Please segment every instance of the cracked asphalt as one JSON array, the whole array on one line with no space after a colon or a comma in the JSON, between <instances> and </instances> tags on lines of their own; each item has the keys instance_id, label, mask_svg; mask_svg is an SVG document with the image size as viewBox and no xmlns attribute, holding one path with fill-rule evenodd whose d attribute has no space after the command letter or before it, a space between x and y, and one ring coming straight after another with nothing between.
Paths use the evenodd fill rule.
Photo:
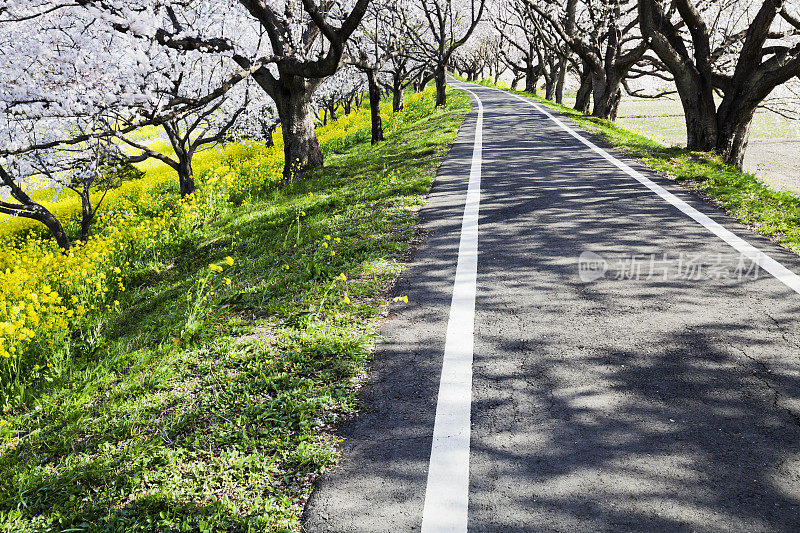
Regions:
<instances>
[{"instance_id":1,"label":"cracked asphalt","mask_svg":"<svg viewBox=\"0 0 800 533\"><path fill-rule=\"evenodd\" d=\"M800 295L739 257L735 250L566 133L533 108L507 94L484 87L469 86L484 104L483 163L472 396L469 511L469 531L800 531ZM306 530L335 532L416 531L420 529L442 358L476 121L474 107L441 169L422 217L423 241L396 290L410 299L387 319L363 397L363 413L340 428L342 464L318 480L304 516ZM637 170L798 274L800 260L668 181L626 161ZM584 252L597 253L606 271L597 280L578 269Z\"/></svg>"}]
</instances>

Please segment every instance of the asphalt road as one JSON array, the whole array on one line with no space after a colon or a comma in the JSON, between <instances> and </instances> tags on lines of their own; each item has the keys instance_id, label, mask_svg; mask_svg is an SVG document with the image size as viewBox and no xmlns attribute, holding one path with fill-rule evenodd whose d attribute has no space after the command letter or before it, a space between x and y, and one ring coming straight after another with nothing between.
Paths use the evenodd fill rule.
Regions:
<instances>
[{"instance_id":1,"label":"asphalt road","mask_svg":"<svg viewBox=\"0 0 800 533\"><path fill-rule=\"evenodd\" d=\"M563 129L537 109L511 95L480 86L467 86L483 104L479 230L471 381L466 400L472 416L468 430L468 531L800 531L800 294L748 260L726 242ZM305 511L308 532L418 531L426 514L426 531L464 531L457 499L459 476L439 476L434 500L456 494L453 510L444 514L446 523L431 521L436 509L425 503L429 472L447 472L430 461L434 430L448 421L436 415L448 327L454 291L467 192L475 149L477 101L439 173L423 216L423 242L397 290L410 299L387 319L364 397L364 412L342 427L342 465L320 478ZM626 162L687 206L708 216L791 271L800 273L800 260L669 182ZM473 323L457 325L471 336Z\"/></svg>"}]
</instances>

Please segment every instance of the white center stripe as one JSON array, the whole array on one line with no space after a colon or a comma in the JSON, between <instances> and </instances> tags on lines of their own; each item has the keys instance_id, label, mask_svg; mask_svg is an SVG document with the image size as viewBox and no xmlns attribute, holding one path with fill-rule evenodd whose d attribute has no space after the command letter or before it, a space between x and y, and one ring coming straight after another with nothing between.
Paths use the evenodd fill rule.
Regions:
<instances>
[{"instance_id":1,"label":"white center stripe","mask_svg":"<svg viewBox=\"0 0 800 533\"><path fill-rule=\"evenodd\" d=\"M480 99L472 91L467 91L477 100L478 110L473 155L461 232L458 259L445 345L443 366L441 375L422 523L422 533L467 532L468 512L470 437L474 321L478 256L478 224L481 178L483 107Z\"/></svg>"},{"instance_id":2,"label":"white center stripe","mask_svg":"<svg viewBox=\"0 0 800 533\"><path fill-rule=\"evenodd\" d=\"M702 213L662 187L582 136L546 110L536 103L512 93L505 93L515 97L532 106L539 112L545 115L558 126L629 176L633 178L656 194L668 203L675 207L731 246L745 257L773 276L795 292L800 294L800 277L777 261L733 233L706 215Z\"/></svg>"}]
</instances>

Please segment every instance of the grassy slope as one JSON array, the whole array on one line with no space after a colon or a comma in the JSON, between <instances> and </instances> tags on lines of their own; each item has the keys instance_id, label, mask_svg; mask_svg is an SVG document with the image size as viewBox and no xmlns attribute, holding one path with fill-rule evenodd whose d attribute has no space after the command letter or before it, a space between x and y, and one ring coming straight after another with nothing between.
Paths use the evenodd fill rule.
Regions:
<instances>
[{"instance_id":1,"label":"grassy slope","mask_svg":"<svg viewBox=\"0 0 800 533\"><path fill-rule=\"evenodd\" d=\"M327 169L317 176L231 210L228 215L198 229L171 258L144 266L134 274L111 333L91 361L78 361L68 378L28 408L7 414L0 431L0 530L230 531L299 530L299 516L313 476L336 461L335 440L327 428L356 407L355 390L365 370L375 322L388 309L387 289L398 274L416 226L416 212L432 182L434 172L470 107L465 94L452 92L447 111L410 110L394 123L387 142L373 148L366 141L327 157ZM211 261L219 263L228 255L236 261L223 275L233 279L231 288L217 282L214 295L205 293L201 286ZM192 310L206 296L215 304L207 317L195 325Z\"/></svg>"},{"instance_id":2,"label":"grassy slope","mask_svg":"<svg viewBox=\"0 0 800 533\"><path fill-rule=\"evenodd\" d=\"M645 136L608 121L585 115L565 106L559 105L523 91L512 91L507 87L484 81L480 83L531 98L567 116L574 122L585 129L602 137L605 141L659 173L663 173L711 201L742 222L790 249L800 254L800 198L788 193L774 191L758 180L753 174L739 171L723 163L712 154L692 152L683 148L665 146Z\"/></svg>"}]
</instances>

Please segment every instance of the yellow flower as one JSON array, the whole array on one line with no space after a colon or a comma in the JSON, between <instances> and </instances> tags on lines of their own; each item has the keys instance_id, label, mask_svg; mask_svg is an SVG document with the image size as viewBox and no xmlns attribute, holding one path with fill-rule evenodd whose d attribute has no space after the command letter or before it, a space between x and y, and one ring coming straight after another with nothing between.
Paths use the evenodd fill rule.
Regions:
<instances>
[{"instance_id":1,"label":"yellow flower","mask_svg":"<svg viewBox=\"0 0 800 533\"><path fill-rule=\"evenodd\" d=\"M226 286L230 286L232 282L231 279L226 277L224 280L224 282Z\"/></svg>"},{"instance_id":2,"label":"yellow flower","mask_svg":"<svg viewBox=\"0 0 800 533\"><path fill-rule=\"evenodd\" d=\"M339 278L342 281L347 281L347 278L345 274L344 273L340 273Z\"/></svg>"},{"instance_id":3,"label":"yellow flower","mask_svg":"<svg viewBox=\"0 0 800 533\"><path fill-rule=\"evenodd\" d=\"M227 256L224 261L228 266L230 266L234 264L234 260L231 256Z\"/></svg>"},{"instance_id":4,"label":"yellow flower","mask_svg":"<svg viewBox=\"0 0 800 533\"><path fill-rule=\"evenodd\" d=\"M220 266L216 264L211 264L210 263L209 268L212 272L222 272L223 270L224 269Z\"/></svg>"},{"instance_id":5,"label":"yellow flower","mask_svg":"<svg viewBox=\"0 0 800 533\"><path fill-rule=\"evenodd\" d=\"M408 297L404 295L402 296L400 296L393 298L394 303L395 302L402 302L400 301L407 303L408 301Z\"/></svg>"},{"instance_id":6,"label":"yellow flower","mask_svg":"<svg viewBox=\"0 0 800 533\"><path fill-rule=\"evenodd\" d=\"M344 296L343 300L342 300L344 304L345 304L349 305L351 302L348 296Z\"/></svg>"},{"instance_id":7,"label":"yellow flower","mask_svg":"<svg viewBox=\"0 0 800 533\"><path fill-rule=\"evenodd\" d=\"M325 235L325 240L331 241L329 240L331 240L331 236L329 235Z\"/></svg>"},{"instance_id":8,"label":"yellow flower","mask_svg":"<svg viewBox=\"0 0 800 533\"><path fill-rule=\"evenodd\" d=\"M321 243L323 244L323 247L328 248L328 243L326 242Z\"/></svg>"}]
</instances>

